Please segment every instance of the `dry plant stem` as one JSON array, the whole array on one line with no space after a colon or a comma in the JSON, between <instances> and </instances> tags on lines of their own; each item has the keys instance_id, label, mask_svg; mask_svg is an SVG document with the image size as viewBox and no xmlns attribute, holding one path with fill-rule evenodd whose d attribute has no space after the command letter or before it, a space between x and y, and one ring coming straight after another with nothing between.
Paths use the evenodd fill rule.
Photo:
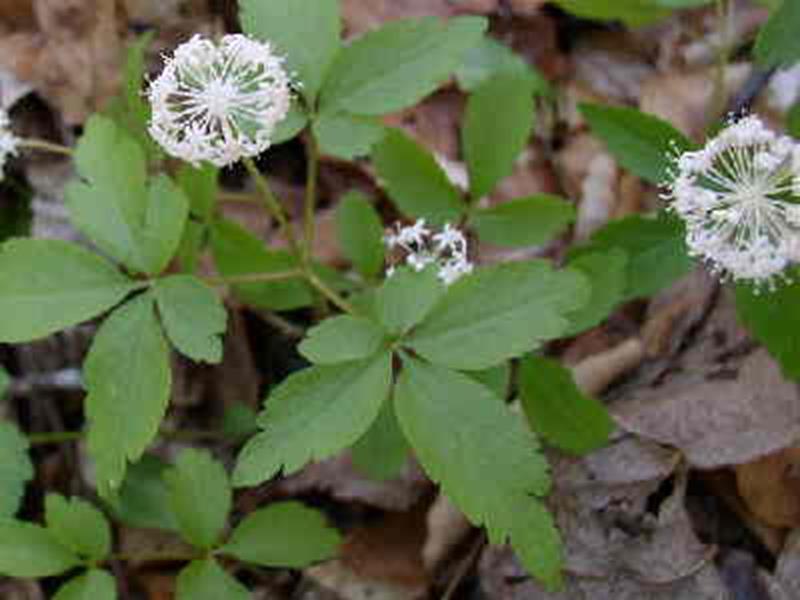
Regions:
<instances>
[{"instance_id":1,"label":"dry plant stem","mask_svg":"<svg viewBox=\"0 0 800 600\"><path fill-rule=\"evenodd\" d=\"M225 203L256 204L262 202L257 195L251 193L230 191L220 191L217 196L219 201Z\"/></svg>"},{"instance_id":2,"label":"dry plant stem","mask_svg":"<svg viewBox=\"0 0 800 600\"><path fill-rule=\"evenodd\" d=\"M318 144L313 132L309 132L306 145L308 165L307 170L307 178L304 205L304 250L303 261L306 265L310 264L313 251L314 238L315 234L315 213L317 198L317 184L319 165L319 153Z\"/></svg>"},{"instance_id":3,"label":"dry plant stem","mask_svg":"<svg viewBox=\"0 0 800 600\"><path fill-rule=\"evenodd\" d=\"M19 148L24 149L45 151L46 152L64 155L71 156L75 153L72 148L55 143L37 139L25 138L19 141Z\"/></svg>"},{"instance_id":4,"label":"dry plant stem","mask_svg":"<svg viewBox=\"0 0 800 600\"><path fill-rule=\"evenodd\" d=\"M271 216L276 219L294 254L300 256L299 248L293 225L287 216L283 208L273 193L266 179L260 172L251 158L247 157L242 160L248 172L254 180L262 198L265 207Z\"/></svg>"},{"instance_id":5,"label":"dry plant stem","mask_svg":"<svg viewBox=\"0 0 800 600\"><path fill-rule=\"evenodd\" d=\"M221 431L186 429L182 430L163 430L159 431L159 435L170 439L187 441L221 441L235 439ZM33 433L27 435L28 441L31 446L52 445L82 440L86 434L84 431L62 431L58 432L51 432Z\"/></svg>"},{"instance_id":6,"label":"dry plant stem","mask_svg":"<svg viewBox=\"0 0 800 600\"><path fill-rule=\"evenodd\" d=\"M730 30L730 21L732 6L727 0L716 0L715 4L720 36L714 79L714 85L707 122L712 123L722 116L728 103L728 92L725 80L731 41Z\"/></svg>"}]
</instances>

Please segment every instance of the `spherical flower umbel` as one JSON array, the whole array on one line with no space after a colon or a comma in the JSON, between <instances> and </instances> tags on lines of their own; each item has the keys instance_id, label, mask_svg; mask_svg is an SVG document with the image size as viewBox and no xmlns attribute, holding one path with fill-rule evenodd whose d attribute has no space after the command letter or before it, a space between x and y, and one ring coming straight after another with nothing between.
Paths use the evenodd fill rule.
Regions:
<instances>
[{"instance_id":1,"label":"spherical flower umbel","mask_svg":"<svg viewBox=\"0 0 800 600\"><path fill-rule=\"evenodd\" d=\"M386 235L385 242L390 250L401 251L402 261L416 271L420 271L430 265L436 265L437 275L447 286L473 270L473 266L468 260L466 239L462 233L447 223L440 232L436 233L426 227L424 219L420 219L410 226L402 226L396 223L394 231ZM395 268L393 264L387 272L388 277L392 275Z\"/></svg>"},{"instance_id":2,"label":"spherical flower umbel","mask_svg":"<svg viewBox=\"0 0 800 600\"><path fill-rule=\"evenodd\" d=\"M797 195L797 171L800 149L792 139L772 132L756 116L749 116L731 124L699 150L685 153L677 159L674 177L665 196L670 202L670 209L680 216L686 224L688 249L691 254L707 261L712 269L723 277L735 280L748 280L757 286L772 287L782 278L787 267L800 259L800 199Z\"/></svg>"},{"instance_id":3,"label":"spherical flower umbel","mask_svg":"<svg viewBox=\"0 0 800 600\"><path fill-rule=\"evenodd\" d=\"M196 35L176 49L172 58L168 59L162 73L150 86L149 92L152 114L149 130L153 138L170 154L196 164L205 160L219 167L231 164L243 157L256 155L269 148L275 127L287 115L291 101L291 82L284 68L282 58L275 54L270 44L254 40L240 34L223 36L218 44Z\"/></svg>"},{"instance_id":4,"label":"spherical flower umbel","mask_svg":"<svg viewBox=\"0 0 800 600\"><path fill-rule=\"evenodd\" d=\"M5 110L0 109L0 180L3 180L3 171L8 157L17 153L19 143L19 139L11 132L10 125L10 118Z\"/></svg>"}]
</instances>

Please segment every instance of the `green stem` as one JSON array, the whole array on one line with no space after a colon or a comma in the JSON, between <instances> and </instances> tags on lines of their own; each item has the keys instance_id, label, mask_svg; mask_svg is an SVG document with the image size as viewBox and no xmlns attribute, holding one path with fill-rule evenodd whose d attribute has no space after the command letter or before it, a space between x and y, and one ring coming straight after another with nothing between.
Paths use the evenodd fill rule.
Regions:
<instances>
[{"instance_id":1,"label":"green stem","mask_svg":"<svg viewBox=\"0 0 800 600\"><path fill-rule=\"evenodd\" d=\"M210 285L217 286L233 285L238 284L271 282L304 277L304 271L300 269L294 269L292 270L273 272L251 273L227 276L213 277L215 276L203 277L203 280Z\"/></svg>"},{"instance_id":2,"label":"green stem","mask_svg":"<svg viewBox=\"0 0 800 600\"><path fill-rule=\"evenodd\" d=\"M247 157L243 159L244 165L255 182L260 192L264 205L267 210L277 221L282 231L294 254L299 258L302 256L292 224L281 205L273 193L266 179L260 172L251 158Z\"/></svg>"},{"instance_id":3,"label":"green stem","mask_svg":"<svg viewBox=\"0 0 800 600\"><path fill-rule=\"evenodd\" d=\"M37 150L64 155L71 156L75 153L72 148L59 144L38 139L24 138L19 141L19 147L24 149Z\"/></svg>"},{"instance_id":4,"label":"green stem","mask_svg":"<svg viewBox=\"0 0 800 600\"><path fill-rule=\"evenodd\" d=\"M354 315L356 312L355 308L335 291L326 284L308 267L305 272L308 282L318 291L333 304L343 311Z\"/></svg>"},{"instance_id":5,"label":"green stem","mask_svg":"<svg viewBox=\"0 0 800 600\"><path fill-rule=\"evenodd\" d=\"M304 264L309 264L313 251L313 247L315 232L315 213L317 198L317 183L319 167L319 153L318 144L313 132L309 132L307 140L307 149L308 159L307 178L304 205L304 251L303 260Z\"/></svg>"}]
</instances>

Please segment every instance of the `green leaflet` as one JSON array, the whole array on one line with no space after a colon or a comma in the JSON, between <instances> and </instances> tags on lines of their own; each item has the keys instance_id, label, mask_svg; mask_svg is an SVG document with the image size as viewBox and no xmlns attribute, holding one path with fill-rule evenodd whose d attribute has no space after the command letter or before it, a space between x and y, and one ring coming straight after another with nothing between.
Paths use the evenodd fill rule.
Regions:
<instances>
[{"instance_id":1,"label":"green leaflet","mask_svg":"<svg viewBox=\"0 0 800 600\"><path fill-rule=\"evenodd\" d=\"M694 265L685 248L683 224L680 220L664 215L654 219L639 215L634 215L621 219L612 221L594 233L588 245L580 248L572 256L581 257L586 253L603 252L618 250L624 252L627 258L626 286L624 296L624 300L650 296L674 283L679 278L690 272Z\"/></svg>"},{"instance_id":2,"label":"green leaflet","mask_svg":"<svg viewBox=\"0 0 800 600\"><path fill-rule=\"evenodd\" d=\"M376 117L353 115L343 112L323 113L313 122L313 131L322 153L347 160L352 160L369 154L373 146L383 138L386 129Z\"/></svg>"},{"instance_id":3,"label":"green leaflet","mask_svg":"<svg viewBox=\"0 0 800 600\"><path fill-rule=\"evenodd\" d=\"M469 171L471 198L475 201L490 193L501 179L511 174L515 161L527 143L532 130L535 116L533 99L534 87L532 79L511 73L500 73L476 88L469 98L463 125L462 140L463 151Z\"/></svg>"},{"instance_id":4,"label":"green leaflet","mask_svg":"<svg viewBox=\"0 0 800 600\"><path fill-rule=\"evenodd\" d=\"M116 600L117 596L115 579L106 571L96 569L92 569L81 575L73 578L63 585L58 591L52 600Z\"/></svg>"},{"instance_id":5,"label":"green leaflet","mask_svg":"<svg viewBox=\"0 0 800 600\"><path fill-rule=\"evenodd\" d=\"M406 334L409 330L422 321L445 293L446 288L438 278L435 268L427 268L419 273L408 267L399 267L392 276L386 279L375 295L373 312L376 318L390 335Z\"/></svg>"},{"instance_id":6,"label":"green leaflet","mask_svg":"<svg viewBox=\"0 0 800 600\"><path fill-rule=\"evenodd\" d=\"M773 291L766 292L755 290L746 284L739 284L735 287L737 316L743 324L780 364L784 375L788 378L796 380L800 378L800 339L797 334L800 329L800 317L795 309L800 301L800 286L795 279L794 283L783 284Z\"/></svg>"},{"instance_id":7,"label":"green leaflet","mask_svg":"<svg viewBox=\"0 0 800 600\"><path fill-rule=\"evenodd\" d=\"M188 201L182 190L165 175L156 176L148 185L144 151L129 135L108 118L96 115L89 120L75 152L75 160L78 173L82 180L71 182L66 188L65 197L72 222L102 250L131 269L141 273L158 274L164 269L177 250L188 213Z\"/></svg>"},{"instance_id":8,"label":"green leaflet","mask_svg":"<svg viewBox=\"0 0 800 600\"><path fill-rule=\"evenodd\" d=\"M591 251L591 248L576 253L567 264L567 268L579 270L590 282L591 292L589 301L580 309L570 314L570 325L566 335L575 335L601 323L625 300L628 287L628 257L626 252L619 248L612 247L606 250Z\"/></svg>"},{"instance_id":9,"label":"green leaflet","mask_svg":"<svg viewBox=\"0 0 800 600\"><path fill-rule=\"evenodd\" d=\"M45 500L45 514L48 531L65 547L75 553L86 557L92 561L100 561L107 557L111 549L111 532L105 516L96 508L87 502L79 498L67 499L57 494L48 494Z\"/></svg>"},{"instance_id":10,"label":"green leaflet","mask_svg":"<svg viewBox=\"0 0 800 600\"><path fill-rule=\"evenodd\" d=\"M168 490L169 505L177 520L180 532L185 539L198 548L211 549L216 545L225 526L232 502L232 493L226 472L222 465L213 459L207 451L186 448L179 454L174 467L165 472L164 477Z\"/></svg>"},{"instance_id":11,"label":"green leaflet","mask_svg":"<svg viewBox=\"0 0 800 600\"><path fill-rule=\"evenodd\" d=\"M310 361L317 364L332 364L367 358L377 352L384 343L384 332L375 324L368 319L346 315L342 315L326 319L316 326L309 330L306 338L298 347L299 352Z\"/></svg>"},{"instance_id":12,"label":"green leaflet","mask_svg":"<svg viewBox=\"0 0 800 600\"><path fill-rule=\"evenodd\" d=\"M318 91L334 59L339 51L341 22L339 0L240 0L240 19L245 33L274 45L285 58L290 71L297 74L302 85L300 91L312 107Z\"/></svg>"},{"instance_id":13,"label":"green leaflet","mask_svg":"<svg viewBox=\"0 0 800 600\"><path fill-rule=\"evenodd\" d=\"M327 525L324 517L319 511L308 508L297 502L278 502L267 507L250 513L234 530L228 543L220 549L221 553L229 554L243 561L269 567L279 567L302 568L319 561L332 557L341 541L338 532Z\"/></svg>"},{"instance_id":14,"label":"green leaflet","mask_svg":"<svg viewBox=\"0 0 800 600\"><path fill-rule=\"evenodd\" d=\"M222 343L221 336L226 331L227 313L218 295L200 279L189 275L172 275L158 280L154 286L154 292L162 322L166 333L173 345L183 354L195 360L216 363L222 359Z\"/></svg>"},{"instance_id":15,"label":"green leaflet","mask_svg":"<svg viewBox=\"0 0 800 600\"><path fill-rule=\"evenodd\" d=\"M320 103L324 112L346 112L363 115L379 115L397 111L414 104L441 85L459 64L466 50L478 43L487 25L486 19L475 17L456 17L444 23L431 17L390 22L379 29L365 34L341 50L330 71L321 93Z\"/></svg>"},{"instance_id":16,"label":"green leaflet","mask_svg":"<svg viewBox=\"0 0 800 600\"><path fill-rule=\"evenodd\" d=\"M528 569L549 585L556 586L560 577L561 555L560 541L549 516L535 497L547 494L550 483L548 468L534 435L489 389L464 375L445 368L407 358L397 385L395 407L401 427L426 471L475 524L486 526L491 543L504 543L509 536ZM534 543L532 538L541 538L543 543Z\"/></svg>"},{"instance_id":17,"label":"green leaflet","mask_svg":"<svg viewBox=\"0 0 800 600\"><path fill-rule=\"evenodd\" d=\"M107 496L122 483L128 461L137 461L156 434L168 404L171 382L168 348L155 315L153 294L145 293L132 300L114 312L99 328L84 364L84 376L88 393L85 408L89 426L87 439L89 451L97 466L97 484L101 495Z\"/></svg>"},{"instance_id":18,"label":"green leaflet","mask_svg":"<svg viewBox=\"0 0 800 600\"><path fill-rule=\"evenodd\" d=\"M217 201L219 168L205 162L201 167L197 168L189 164L183 164L177 174L177 183L184 192L189 200L191 213L203 222L208 222L212 215Z\"/></svg>"},{"instance_id":19,"label":"green leaflet","mask_svg":"<svg viewBox=\"0 0 800 600\"><path fill-rule=\"evenodd\" d=\"M481 240L502 246L531 246L544 244L563 232L575 219L576 211L572 204L560 198L545 193L534 196L510 200L486 209L479 209L473 213L471 220Z\"/></svg>"},{"instance_id":20,"label":"green leaflet","mask_svg":"<svg viewBox=\"0 0 800 600\"><path fill-rule=\"evenodd\" d=\"M22 238L10 240L0 247L0 313L14 317L0 319L0 341L14 343L34 340L94 317L115 305L138 285L124 276L107 261L75 244L66 241Z\"/></svg>"},{"instance_id":21,"label":"green leaflet","mask_svg":"<svg viewBox=\"0 0 800 600\"><path fill-rule=\"evenodd\" d=\"M379 215L366 197L358 191L350 191L342 198L336 210L336 226L339 243L344 255L363 276L368 277L377 276L383 268L385 257L385 248L383 240L384 231Z\"/></svg>"},{"instance_id":22,"label":"green leaflet","mask_svg":"<svg viewBox=\"0 0 800 600\"><path fill-rule=\"evenodd\" d=\"M503 264L481 269L449 286L443 297L407 339L407 344L419 354L432 362L458 369L473 370L488 368L537 347L542 341L557 338L567 331L569 324L567 315L582 306L588 300L589 288L584 277L575 271L554 271L544 260Z\"/></svg>"},{"instance_id":23,"label":"green leaflet","mask_svg":"<svg viewBox=\"0 0 800 600\"><path fill-rule=\"evenodd\" d=\"M586 395L577 387L571 373L555 360L538 357L529 357L522 361L519 374L519 383L521 404L533 429L552 444L572 454L583 454L606 444L614 428L614 423L604 406L594 399Z\"/></svg>"},{"instance_id":24,"label":"green leaflet","mask_svg":"<svg viewBox=\"0 0 800 600\"><path fill-rule=\"evenodd\" d=\"M250 232L232 221L221 220L214 223L211 230L211 246L217 268L223 276L231 276L261 273L280 273L296 269L297 263L290 253L284 250L268 250L261 241ZM243 283L232 286L237 296L253 306L274 310L290 310L310 305L312 301L311 291L299 275L298 278L272 282L263 282Z\"/></svg>"},{"instance_id":25,"label":"green leaflet","mask_svg":"<svg viewBox=\"0 0 800 600\"><path fill-rule=\"evenodd\" d=\"M389 392L391 377L391 354L386 352L365 360L330 366L315 366L290 376L267 397L265 409L258 418L262 431L246 444L239 456L233 478L236 486L254 485L268 479L282 469L285 474L292 473L311 461L324 459L353 444L369 427L377 416Z\"/></svg>"},{"instance_id":26,"label":"green leaflet","mask_svg":"<svg viewBox=\"0 0 800 600\"><path fill-rule=\"evenodd\" d=\"M76 566L79 562L77 557L57 541L54 535L43 527L30 523L0 518L0 574L12 577L28 578L47 577L60 574Z\"/></svg>"},{"instance_id":27,"label":"green leaflet","mask_svg":"<svg viewBox=\"0 0 800 600\"><path fill-rule=\"evenodd\" d=\"M353 445L351 453L352 460L355 466L369 477L379 480L385 480L397 477L408 460L409 448L404 436L397 422L392 399L387 399L378 416L364 435Z\"/></svg>"},{"instance_id":28,"label":"green leaflet","mask_svg":"<svg viewBox=\"0 0 800 600\"><path fill-rule=\"evenodd\" d=\"M788 66L800 60L800 49L797 42L797 32L800 27L800 4L793 0L784 0L773 13L761 29L758 36L755 47L755 57L761 67L766 68L781 66Z\"/></svg>"},{"instance_id":29,"label":"green leaflet","mask_svg":"<svg viewBox=\"0 0 800 600\"><path fill-rule=\"evenodd\" d=\"M216 560L212 558L207 558L193 561L181 571L177 578L176 593L176 600L251 600L251 595L247 589L219 566Z\"/></svg>"},{"instance_id":30,"label":"green leaflet","mask_svg":"<svg viewBox=\"0 0 800 600\"><path fill-rule=\"evenodd\" d=\"M153 455L145 454L140 460L128 467L124 482L116 496L110 499L110 504L115 516L125 524L133 527L177 530L178 526L175 516L169 506L169 494L162 475L169 466Z\"/></svg>"},{"instance_id":31,"label":"green leaflet","mask_svg":"<svg viewBox=\"0 0 800 600\"><path fill-rule=\"evenodd\" d=\"M29 445L26 437L10 422L0 421L0 519L14 516L17 511L25 489L25 484L33 478L34 470L28 452Z\"/></svg>"},{"instance_id":32,"label":"green leaflet","mask_svg":"<svg viewBox=\"0 0 800 600\"><path fill-rule=\"evenodd\" d=\"M424 218L434 225L441 225L446 222L456 222L466 209L461 193L450 180L431 154L406 134L398 130L389 130L381 142L374 147L372 157L374 166L391 199L403 213L413 217Z\"/></svg>"},{"instance_id":33,"label":"green leaflet","mask_svg":"<svg viewBox=\"0 0 800 600\"><path fill-rule=\"evenodd\" d=\"M593 134L602 140L619 163L634 174L655 185L661 185L671 177L669 171L676 155L694 148L694 144L669 123L653 115L644 113L632 108L608 106L592 104L582 104L579 109L590 125Z\"/></svg>"},{"instance_id":34,"label":"green leaflet","mask_svg":"<svg viewBox=\"0 0 800 600\"><path fill-rule=\"evenodd\" d=\"M599 20L620 20L631 26L645 25L670 14L670 10L664 7L663 0L659 0L658 4L652 0L554 0L556 4L568 12L580 17Z\"/></svg>"}]
</instances>

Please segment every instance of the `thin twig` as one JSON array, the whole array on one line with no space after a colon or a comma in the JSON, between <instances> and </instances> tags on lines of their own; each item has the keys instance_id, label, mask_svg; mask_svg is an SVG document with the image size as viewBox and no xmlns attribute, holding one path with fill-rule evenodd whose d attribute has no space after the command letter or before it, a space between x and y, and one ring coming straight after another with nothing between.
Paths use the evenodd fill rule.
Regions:
<instances>
[{"instance_id":1,"label":"thin twig","mask_svg":"<svg viewBox=\"0 0 800 600\"><path fill-rule=\"evenodd\" d=\"M24 138L19 141L19 147L24 149L37 150L69 156L73 156L74 152L72 148L59 144L38 139Z\"/></svg>"}]
</instances>

